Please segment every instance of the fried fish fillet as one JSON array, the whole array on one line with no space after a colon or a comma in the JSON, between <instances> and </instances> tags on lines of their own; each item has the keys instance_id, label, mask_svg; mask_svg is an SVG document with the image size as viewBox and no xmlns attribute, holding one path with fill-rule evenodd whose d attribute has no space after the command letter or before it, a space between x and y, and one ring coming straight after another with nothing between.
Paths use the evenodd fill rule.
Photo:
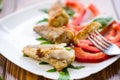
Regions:
<instances>
[{"instance_id":1,"label":"fried fish fillet","mask_svg":"<svg viewBox=\"0 0 120 80\"><path fill-rule=\"evenodd\" d=\"M50 9L49 12L49 16L48 23L49 21L49 26L54 27L61 27L65 26L68 22L69 20L69 16L68 15L62 7L61 3L59 2L61 1L58 1L54 4L53 5Z\"/></svg>"},{"instance_id":2,"label":"fried fish fillet","mask_svg":"<svg viewBox=\"0 0 120 80\"><path fill-rule=\"evenodd\" d=\"M70 51L66 50L65 47L58 45L52 44L48 44L46 45L29 45L23 48L22 52L26 55L37 60L43 61L49 63L51 65L55 68L56 68L57 71L61 71L62 69L66 67L70 64L75 60L75 57L74 50L71 49Z\"/></svg>"},{"instance_id":3,"label":"fried fish fillet","mask_svg":"<svg viewBox=\"0 0 120 80\"><path fill-rule=\"evenodd\" d=\"M42 26L38 26L34 27L34 31L38 33L38 34L49 41L53 42L54 43L67 43L68 44L72 42L74 37L74 33L70 30L66 30L68 29L61 27L63 28L58 28L50 27L47 25L40 25Z\"/></svg>"},{"instance_id":4,"label":"fried fish fillet","mask_svg":"<svg viewBox=\"0 0 120 80\"><path fill-rule=\"evenodd\" d=\"M97 22L91 22L91 23L87 25L84 29L80 30L76 36L74 38L74 44L76 44L80 41L79 40L87 38L88 34L92 33L96 30L98 30L101 26L101 24Z\"/></svg>"},{"instance_id":5,"label":"fried fish fillet","mask_svg":"<svg viewBox=\"0 0 120 80\"><path fill-rule=\"evenodd\" d=\"M80 41L79 40L87 38L89 32L90 33L91 33L100 28L98 27L102 27L100 26L102 25L96 22L91 22L91 23L87 25L84 29L80 30L77 35L73 34L75 33L73 32L72 31L62 27L63 28L56 28L50 27L46 25L43 25L34 27L34 31L38 33L39 35L43 37L49 41L53 42L54 43L65 43L70 44L71 43L76 44Z\"/></svg>"}]
</instances>

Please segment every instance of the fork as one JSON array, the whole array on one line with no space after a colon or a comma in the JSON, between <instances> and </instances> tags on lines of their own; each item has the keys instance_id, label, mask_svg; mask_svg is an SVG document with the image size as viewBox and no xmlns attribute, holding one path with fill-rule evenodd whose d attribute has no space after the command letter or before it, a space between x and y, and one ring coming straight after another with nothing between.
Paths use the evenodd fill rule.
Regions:
<instances>
[{"instance_id":1,"label":"fork","mask_svg":"<svg viewBox=\"0 0 120 80\"><path fill-rule=\"evenodd\" d=\"M94 45L95 46L101 51L108 55L120 55L120 50L118 46L112 43L107 40L96 30L97 31L92 32L94 33L89 33L88 40L90 40Z\"/></svg>"}]
</instances>

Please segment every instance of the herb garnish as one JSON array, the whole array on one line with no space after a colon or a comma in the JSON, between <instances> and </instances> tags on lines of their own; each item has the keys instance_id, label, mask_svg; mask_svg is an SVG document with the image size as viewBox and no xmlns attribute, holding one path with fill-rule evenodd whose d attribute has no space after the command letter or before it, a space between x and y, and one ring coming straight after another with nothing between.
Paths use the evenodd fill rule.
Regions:
<instances>
[{"instance_id":1,"label":"herb garnish","mask_svg":"<svg viewBox=\"0 0 120 80\"><path fill-rule=\"evenodd\" d=\"M68 67L69 68L76 69L80 69L86 67L84 66L75 66L70 64Z\"/></svg>"},{"instance_id":2,"label":"herb garnish","mask_svg":"<svg viewBox=\"0 0 120 80\"><path fill-rule=\"evenodd\" d=\"M36 40L41 41L47 40L45 38L41 37L37 38L36 39Z\"/></svg>"},{"instance_id":3,"label":"herb garnish","mask_svg":"<svg viewBox=\"0 0 120 80\"><path fill-rule=\"evenodd\" d=\"M54 68L52 69L47 70L47 72L54 72L58 71Z\"/></svg>"},{"instance_id":4,"label":"herb garnish","mask_svg":"<svg viewBox=\"0 0 120 80\"><path fill-rule=\"evenodd\" d=\"M64 68L63 70L59 72L59 76L58 80L69 80L70 79L70 75L67 69L68 68Z\"/></svg>"},{"instance_id":5,"label":"herb garnish","mask_svg":"<svg viewBox=\"0 0 120 80\"><path fill-rule=\"evenodd\" d=\"M70 8L66 6L62 8L66 11L66 12L68 15L72 17L75 13L75 11ZM41 9L40 11L44 12L44 13L48 14L49 10L50 9Z\"/></svg>"},{"instance_id":6,"label":"herb garnish","mask_svg":"<svg viewBox=\"0 0 120 80\"><path fill-rule=\"evenodd\" d=\"M41 9L40 11L44 12L44 13L48 14L49 10L47 9Z\"/></svg>"},{"instance_id":7,"label":"herb garnish","mask_svg":"<svg viewBox=\"0 0 120 80\"><path fill-rule=\"evenodd\" d=\"M2 11L3 5L3 0L0 0L0 13Z\"/></svg>"},{"instance_id":8,"label":"herb garnish","mask_svg":"<svg viewBox=\"0 0 120 80\"><path fill-rule=\"evenodd\" d=\"M50 64L46 62L45 62L41 62L38 64L43 65Z\"/></svg>"},{"instance_id":9,"label":"herb garnish","mask_svg":"<svg viewBox=\"0 0 120 80\"><path fill-rule=\"evenodd\" d=\"M41 44L52 44L52 42L48 41L44 41L44 42L39 43Z\"/></svg>"},{"instance_id":10,"label":"herb garnish","mask_svg":"<svg viewBox=\"0 0 120 80\"><path fill-rule=\"evenodd\" d=\"M2 80L2 77L0 75L0 80Z\"/></svg>"},{"instance_id":11,"label":"herb garnish","mask_svg":"<svg viewBox=\"0 0 120 80\"><path fill-rule=\"evenodd\" d=\"M109 16L99 16L95 18L90 22L97 22L101 24L102 26L98 29L102 29L109 25L114 21L113 17Z\"/></svg>"},{"instance_id":12,"label":"herb garnish","mask_svg":"<svg viewBox=\"0 0 120 80\"><path fill-rule=\"evenodd\" d=\"M65 47L65 49L68 51L73 50L69 47Z\"/></svg>"},{"instance_id":13,"label":"herb garnish","mask_svg":"<svg viewBox=\"0 0 120 80\"><path fill-rule=\"evenodd\" d=\"M24 53L23 56L26 57L30 57Z\"/></svg>"},{"instance_id":14,"label":"herb garnish","mask_svg":"<svg viewBox=\"0 0 120 80\"><path fill-rule=\"evenodd\" d=\"M36 38L37 41L41 41L40 45L41 44L53 44L53 43L49 41L42 37L38 38Z\"/></svg>"},{"instance_id":15,"label":"herb garnish","mask_svg":"<svg viewBox=\"0 0 120 80\"><path fill-rule=\"evenodd\" d=\"M63 7L63 8L66 12L68 15L72 17L75 13L75 11L70 8L66 6L67 7Z\"/></svg>"},{"instance_id":16,"label":"herb garnish","mask_svg":"<svg viewBox=\"0 0 120 80\"><path fill-rule=\"evenodd\" d=\"M74 66L71 64L65 68L61 71L59 72L59 76L58 80L69 80L70 79L70 75L68 70L66 69L70 68L75 69L80 69L86 67L84 66ZM54 72L58 71L54 68L52 69L47 70L47 72Z\"/></svg>"},{"instance_id":17,"label":"herb garnish","mask_svg":"<svg viewBox=\"0 0 120 80\"><path fill-rule=\"evenodd\" d=\"M35 24L38 24L44 22L48 22L48 18L43 18L45 19L40 20Z\"/></svg>"}]
</instances>

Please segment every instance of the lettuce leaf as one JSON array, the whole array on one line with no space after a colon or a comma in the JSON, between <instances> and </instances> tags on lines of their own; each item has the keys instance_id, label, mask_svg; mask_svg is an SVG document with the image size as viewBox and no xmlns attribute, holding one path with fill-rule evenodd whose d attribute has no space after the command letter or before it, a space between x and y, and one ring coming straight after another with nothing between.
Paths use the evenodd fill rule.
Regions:
<instances>
[{"instance_id":1,"label":"lettuce leaf","mask_svg":"<svg viewBox=\"0 0 120 80\"><path fill-rule=\"evenodd\" d=\"M111 16L105 15L102 15L98 16L91 20L90 22L97 22L101 24L102 26L98 29L102 29L110 25L114 20L115 19Z\"/></svg>"}]
</instances>

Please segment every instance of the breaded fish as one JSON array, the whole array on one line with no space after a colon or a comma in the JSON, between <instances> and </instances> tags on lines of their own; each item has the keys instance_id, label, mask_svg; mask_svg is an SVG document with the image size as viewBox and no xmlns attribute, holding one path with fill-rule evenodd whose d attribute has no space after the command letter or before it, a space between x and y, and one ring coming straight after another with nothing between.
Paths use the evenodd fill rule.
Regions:
<instances>
[{"instance_id":1,"label":"breaded fish","mask_svg":"<svg viewBox=\"0 0 120 80\"><path fill-rule=\"evenodd\" d=\"M72 31L62 27L63 28L56 28L50 27L46 25L43 25L34 27L34 31L36 32L41 36L49 41L53 42L54 43L65 43L70 44L71 43L76 44L80 41L79 40L87 38L89 32L90 33L91 33L98 29L98 28L102 25L96 22L91 22L91 23L87 25L84 29L80 30L76 36Z\"/></svg>"},{"instance_id":2,"label":"breaded fish","mask_svg":"<svg viewBox=\"0 0 120 80\"><path fill-rule=\"evenodd\" d=\"M62 27L66 25L67 23L68 25L69 17L67 13L66 13L64 9L63 9L61 4L60 1L58 1L54 4L53 5L50 9L49 12L49 16L48 23L49 21L49 26L54 27Z\"/></svg>"},{"instance_id":3,"label":"breaded fish","mask_svg":"<svg viewBox=\"0 0 120 80\"><path fill-rule=\"evenodd\" d=\"M74 44L75 44L79 42L79 40L87 38L88 34L94 32L94 31L99 29L101 26L101 24L97 22L91 22L91 23L87 25L84 29L80 30L76 36L74 38Z\"/></svg>"},{"instance_id":4,"label":"breaded fish","mask_svg":"<svg viewBox=\"0 0 120 80\"><path fill-rule=\"evenodd\" d=\"M61 71L62 69L66 67L70 64L75 60L75 57L74 50L71 49L70 51L66 50L64 46L52 44L49 44L45 45L29 45L23 48L22 52L26 55L37 60L43 61L49 63L51 65L55 68L56 68L57 71Z\"/></svg>"},{"instance_id":5,"label":"breaded fish","mask_svg":"<svg viewBox=\"0 0 120 80\"><path fill-rule=\"evenodd\" d=\"M67 29L62 27L63 28L58 28L50 27L47 25L40 25L42 26L38 26L34 27L34 31L38 33L38 34L49 41L53 42L54 43L67 43L68 44L72 42L74 37L74 33L72 31L68 30Z\"/></svg>"}]
</instances>

